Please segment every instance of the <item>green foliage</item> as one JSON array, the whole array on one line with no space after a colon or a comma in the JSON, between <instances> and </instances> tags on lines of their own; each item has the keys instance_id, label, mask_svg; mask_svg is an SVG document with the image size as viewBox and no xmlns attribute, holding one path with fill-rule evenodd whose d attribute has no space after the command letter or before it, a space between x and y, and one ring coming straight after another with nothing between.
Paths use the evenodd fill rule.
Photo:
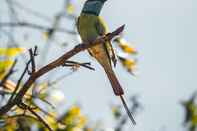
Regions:
<instances>
[{"instance_id":1,"label":"green foliage","mask_svg":"<svg viewBox=\"0 0 197 131\"><path fill-rule=\"evenodd\" d=\"M189 131L195 131L195 130L197 126L197 104L195 103L196 95L197 95L195 91L194 93L188 101L183 101L182 104L185 110L185 116L184 125L188 125L189 129Z\"/></svg>"}]
</instances>

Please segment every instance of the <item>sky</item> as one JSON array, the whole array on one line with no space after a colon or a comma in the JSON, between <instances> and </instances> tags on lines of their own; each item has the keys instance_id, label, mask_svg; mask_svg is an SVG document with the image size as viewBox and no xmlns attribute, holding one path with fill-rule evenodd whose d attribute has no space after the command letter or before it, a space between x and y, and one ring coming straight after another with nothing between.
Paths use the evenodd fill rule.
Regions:
<instances>
[{"instance_id":1,"label":"sky","mask_svg":"<svg viewBox=\"0 0 197 131\"><path fill-rule=\"evenodd\" d=\"M183 131L182 124L184 111L180 103L181 100L187 100L196 89L197 68L197 62L196 58L197 54L196 50L197 46L197 40L195 34L197 34L197 13L197 1L193 0L124 0L108 0L104 6L101 15L106 21L111 31L123 24L125 24L124 36L126 40L131 41L138 51L138 69L136 78L132 76L123 70L119 62L115 70L117 76L121 84L125 90L125 97L128 99L130 95L139 94L139 100L143 103L144 110L135 117L137 124L136 126L132 127L134 131L157 131L163 129L166 131L171 130ZM82 69L70 76L66 78L59 84L66 97L66 101L65 105L71 105L74 103L81 103L84 113L88 115L93 121L102 120L106 127L110 127L114 126L113 120L109 106L110 103L120 103L120 100L115 96L113 94L111 87L103 70L94 59L89 56L87 52L82 52L72 59L83 61L90 61L96 70L95 73L86 69ZM51 1L43 0L30 0L26 1L22 0L17 0L28 7L33 8L49 16L53 16L62 6L62 0ZM58 53L51 53L51 60L62 54L62 52L54 47L53 50ZM82 0L76 5L76 13L78 16L81 10L84 0ZM33 20L33 21L39 23L39 20L34 20L29 16L27 19ZM125 131L131 129L129 124L125 129ZM61 68L59 72L63 74L64 70ZM69 49L63 49L64 52Z\"/></svg>"}]
</instances>

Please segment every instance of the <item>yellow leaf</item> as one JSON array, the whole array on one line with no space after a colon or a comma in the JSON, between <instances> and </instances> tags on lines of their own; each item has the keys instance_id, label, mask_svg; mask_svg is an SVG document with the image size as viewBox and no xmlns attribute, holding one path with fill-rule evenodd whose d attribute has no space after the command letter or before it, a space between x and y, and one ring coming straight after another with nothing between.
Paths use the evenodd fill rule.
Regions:
<instances>
[{"instance_id":1,"label":"yellow leaf","mask_svg":"<svg viewBox=\"0 0 197 131\"><path fill-rule=\"evenodd\" d=\"M50 112L50 115L48 115L44 118L47 123L55 130L58 128L58 124L56 119L57 115L57 113L55 112Z\"/></svg>"},{"instance_id":2,"label":"yellow leaf","mask_svg":"<svg viewBox=\"0 0 197 131\"><path fill-rule=\"evenodd\" d=\"M82 129L78 127L75 127L70 130L71 131L84 131Z\"/></svg>"},{"instance_id":3,"label":"yellow leaf","mask_svg":"<svg viewBox=\"0 0 197 131\"><path fill-rule=\"evenodd\" d=\"M197 116L193 116L191 122L192 120L192 125L197 126Z\"/></svg>"},{"instance_id":4,"label":"yellow leaf","mask_svg":"<svg viewBox=\"0 0 197 131\"><path fill-rule=\"evenodd\" d=\"M12 92L13 92L16 86L16 83L11 80L6 80L4 86L5 84L6 89Z\"/></svg>"},{"instance_id":5,"label":"yellow leaf","mask_svg":"<svg viewBox=\"0 0 197 131\"><path fill-rule=\"evenodd\" d=\"M123 61L123 63L127 68L132 67L136 64L134 60L129 59L125 59L127 60Z\"/></svg>"},{"instance_id":6,"label":"yellow leaf","mask_svg":"<svg viewBox=\"0 0 197 131\"><path fill-rule=\"evenodd\" d=\"M74 12L74 8L73 4L69 3L68 4L66 8L68 14L72 14Z\"/></svg>"},{"instance_id":7,"label":"yellow leaf","mask_svg":"<svg viewBox=\"0 0 197 131\"><path fill-rule=\"evenodd\" d=\"M79 119L79 123L78 121L77 127L81 128L85 125L87 120L85 116L80 116Z\"/></svg>"},{"instance_id":8,"label":"yellow leaf","mask_svg":"<svg viewBox=\"0 0 197 131\"><path fill-rule=\"evenodd\" d=\"M24 110L20 108L16 107L18 108L15 108L14 110L16 114L20 114L24 113Z\"/></svg>"},{"instance_id":9,"label":"yellow leaf","mask_svg":"<svg viewBox=\"0 0 197 131\"><path fill-rule=\"evenodd\" d=\"M86 126L85 131L93 131L93 129L88 127L87 128Z\"/></svg>"},{"instance_id":10,"label":"yellow leaf","mask_svg":"<svg viewBox=\"0 0 197 131\"><path fill-rule=\"evenodd\" d=\"M71 125L75 127L82 128L85 126L86 121L86 117L82 115L81 116L80 108L78 106L74 106L70 108L67 113L63 120L64 122L67 126Z\"/></svg>"},{"instance_id":11,"label":"yellow leaf","mask_svg":"<svg viewBox=\"0 0 197 131\"><path fill-rule=\"evenodd\" d=\"M47 32L43 32L43 38L46 40L48 40L49 36L49 32L45 31Z\"/></svg>"},{"instance_id":12,"label":"yellow leaf","mask_svg":"<svg viewBox=\"0 0 197 131\"><path fill-rule=\"evenodd\" d=\"M80 108L78 106L74 106L69 110L69 114L72 115L76 115L76 116L80 115Z\"/></svg>"},{"instance_id":13,"label":"yellow leaf","mask_svg":"<svg viewBox=\"0 0 197 131\"><path fill-rule=\"evenodd\" d=\"M13 60L4 60L0 61L0 80L6 75L7 71L12 65L14 62Z\"/></svg>"},{"instance_id":14,"label":"yellow leaf","mask_svg":"<svg viewBox=\"0 0 197 131\"><path fill-rule=\"evenodd\" d=\"M4 78L6 74L6 71L4 70L0 70L0 80Z\"/></svg>"},{"instance_id":15,"label":"yellow leaf","mask_svg":"<svg viewBox=\"0 0 197 131\"><path fill-rule=\"evenodd\" d=\"M5 74L6 73L0 73L0 80L4 78Z\"/></svg>"},{"instance_id":16,"label":"yellow leaf","mask_svg":"<svg viewBox=\"0 0 197 131\"><path fill-rule=\"evenodd\" d=\"M16 48L18 47L14 48L15 47L11 48L0 48L0 55L4 56L13 57L19 54L24 52L25 51L27 50L24 48Z\"/></svg>"},{"instance_id":17,"label":"yellow leaf","mask_svg":"<svg viewBox=\"0 0 197 131\"><path fill-rule=\"evenodd\" d=\"M133 72L134 68L135 70L136 64L136 60L128 59L127 59L123 57L118 56L120 57L119 58L122 64L129 72Z\"/></svg>"},{"instance_id":18,"label":"yellow leaf","mask_svg":"<svg viewBox=\"0 0 197 131\"><path fill-rule=\"evenodd\" d=\"M128 46L130 45L123 44L118 45L120 46L123 51L130 54L134 54L137 53L136 49L132 47Z\"/></svg>"},{"instance_id":19,"label":"yellow leaf","mask_svg":"<svg viewBox=\"0 0 197 131\"><path fill-rule=\"evenodd\" d=\"M0 70L2 70L10 68L11 66L14 62L15 61L11 60L7 59L8 60L4 60L0 61Z\"/></svg>"},{"instance_id":20,"label":"yellow leaf","mask_svg":"<svg viewBox=\"0 0 197 131\"><path fill-rule=\"evenodd\" d=\"M40 93L45 93L48 86L48 83L47 82L44 82L40 83L40 84L36 86L36 90Z\"/></svg>"},{"instance_id":21,"label":"yellow leaf","mask_svg":"<svg viewBox=\"0 0 197 131\"><path fill-rule=\"evenodd\" d=\"M115 39L115 43L116 41L118 43L120 48L125 52L131 54L136 54L137 52L135 48L130 46L130 44L124 39L119 37Z\"/></svg>"}]
</instances>

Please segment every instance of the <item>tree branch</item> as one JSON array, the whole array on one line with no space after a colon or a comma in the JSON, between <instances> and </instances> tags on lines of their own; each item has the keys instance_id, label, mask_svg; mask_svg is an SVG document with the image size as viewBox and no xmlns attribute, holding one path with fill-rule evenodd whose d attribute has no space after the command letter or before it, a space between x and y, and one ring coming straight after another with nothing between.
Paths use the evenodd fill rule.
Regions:
<instances>
[{"instance_id":1,"label":"tree branch","mask_svg":"<svg viewBox=\"0 0 197 131\"><path fill-rule=\"evenodd\" d=\"M25 83L16 96L13 100L7 103L7 104L0 108L0 116L6 113L13 107L16 105L20 105L22 103L22 99L25 94L31 86L36 80L37 79L41 76L58 67L63 65L67 60L78 53L94 46L99 44L103 44L105 41L109 41L113 38L121 33L124 29L124 25L120 27L113 32L108 34L104 36L102 36L94 41L89 43L83 43L76 46L72 49L57 59L47 65L36 71L31 74L31 75Z\"/></svg>"}]
</instances>

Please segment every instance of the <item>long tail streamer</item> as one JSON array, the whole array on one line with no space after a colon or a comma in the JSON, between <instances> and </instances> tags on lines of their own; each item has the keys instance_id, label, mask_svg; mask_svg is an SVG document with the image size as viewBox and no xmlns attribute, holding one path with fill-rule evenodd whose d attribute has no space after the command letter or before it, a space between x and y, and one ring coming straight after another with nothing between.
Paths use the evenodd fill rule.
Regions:
<instances>
[{"instance_id":1,"label":"long tail streamer","mask_svg":"<svg viewBox=\"0 0 197 131\"><path fill-rule=\"evenodd\" d=\"M129 110L129 109L125 101L123 96L121 94L120 96L121 100L126 111L131 121L135 126L136 124L136 122L133 117L130 111Z\"/></svg>"}]
</instances>

